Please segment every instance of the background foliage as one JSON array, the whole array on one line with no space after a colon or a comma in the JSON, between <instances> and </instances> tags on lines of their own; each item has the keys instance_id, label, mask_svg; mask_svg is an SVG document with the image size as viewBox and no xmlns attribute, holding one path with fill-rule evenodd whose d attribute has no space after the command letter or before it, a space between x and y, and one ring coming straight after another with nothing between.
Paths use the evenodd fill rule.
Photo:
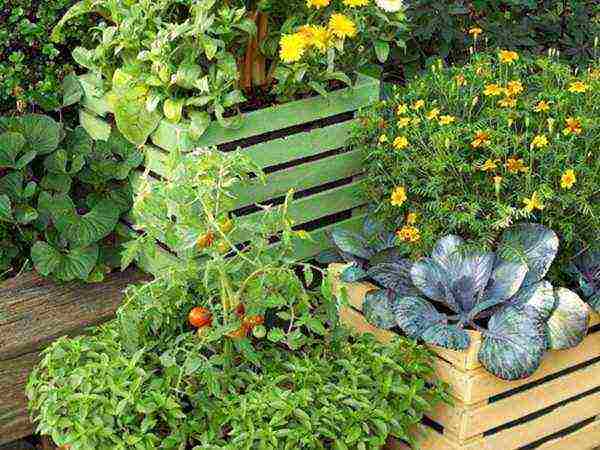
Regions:
<instances>
[{"instance_id":1,"label":"background foliage","mask_svg":"<svg viewBox=\"0 0 600 450\"><path fill-rule=\"evenodd\" d=\"M51 42L49 38L52 29L68 8L73 4L75 0L0 0L0 114L16 109L19 100L19 109L25 109L27 105L34 105L47 111L57 108L61 102L60 86L64 75L76 69L71 58L71 50L78 45L86 43L91 37L90 28L95 21L94 16L75 20L67 33L67 39L60 45Z\"/></svg>"},{"instance_id":2,"label":"background foliage","mask_svg":"<svg viewBox=\"0 0 600 450\"><path fill-rule=\"evenodd\" d=\"M369 174L366 180L366 194L377 207L378 213L399 230L398 237L403 250L415 257L430 253L436 239L452 232L485 248L492 247L503 229L514 223L526 220L541 223L558 233L562 242L558 266L565 269L579 248L597 244L600 212L598 182L600 175L598 148L600 129L598 98L600 79L598 68L577 74L568 67L548 58L533 61L520 59L511 63L499 63L499 55L477 55L464 67L445 68L436 64L423 76L398 89L391 99L365 112L355 134L354 144L362 150Z\"/></svg>"},{"instance_id":3,"label":"background foliage","mask_svg":"<svg viewBox=\"0 0 600 450\"><path fill-rule=\"evenodd\" d=\"M411 24L411 38L407 43L407 54L398 56L400 63L408 65L407 70L413 71L425 66L429 58L444 57L451 63L463 61L468 58L468 50L472 43L472 39L467 32L471 27L480 27L484 33L478 38L492 48L500 47L518 50L523 53L539 54L550 48L555 48L561 51L562 57L575 64L585 65L590 57L598 55L599 49L595 47L594 40L600 38L600 4L594 0L451 0L407 0L407 14Z\"/></svg>"}]
</instances>

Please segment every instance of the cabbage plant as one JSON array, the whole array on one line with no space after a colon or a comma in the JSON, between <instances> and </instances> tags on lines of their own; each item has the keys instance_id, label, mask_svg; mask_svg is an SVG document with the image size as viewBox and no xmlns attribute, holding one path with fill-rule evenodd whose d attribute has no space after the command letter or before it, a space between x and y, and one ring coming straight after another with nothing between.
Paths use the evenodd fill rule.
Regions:
<instances>
[{"instance_id":1,"label":"cabbage plant","mask_svg":"<svg viewBox=\"0 0 600 450\"><path fill-rule=\"evenodd\" d=\"M583 293L584 298L595 311L600 312L600 249L587 249L577 256L571 268L571 272L576 278L579 284L581 292Z\"/></svg>"},{"instance_id":2,"label":"cabbage plant","mask_svg":"<svg viewBox=\"0 0 600 450\"><path fill-rule=\"evenodd\" d=\"M381 291L371 292L365 300L365 315L370 322L381 328L399 327L408 337L453 350L466 350L471 344L467 328L482 332L483 338L478 357L484 367L499 378L513 380L528 377L537 369L546 350L571 348L584 340L589 325L590 309L574 292L563 288L555 289L544 278L558 251L559 240L554 232L538 224L520 224L506 230L496 252L476 252L466 250L466 242L458 236L450 235L438 240L431 257L421 259L412 265L403 259L392 257L385 261L385 269L395 265L404 269L384 272L380 265L372 264L365 273L384 287ZM342 249L345 254L362 254L363 259L371 262L373 257L358 237L343 234Z\"/></svg>"}]
</instances>

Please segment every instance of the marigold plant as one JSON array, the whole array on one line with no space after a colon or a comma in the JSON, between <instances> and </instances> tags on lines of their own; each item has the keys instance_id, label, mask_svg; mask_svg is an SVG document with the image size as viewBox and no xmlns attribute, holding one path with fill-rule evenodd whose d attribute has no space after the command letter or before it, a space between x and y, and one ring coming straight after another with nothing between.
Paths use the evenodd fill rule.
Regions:
<instances>
[{"instance_id":1,"label":"marigold plant","mask_svg":"<svg viewBox=\"0 0 600 450\"><path fill-rule=\"evenodd\" d=\"M513 223L525 221L541 223L559 233L562 244L559 258L570 259L580 247L597 245L600 227L600 71L597 65L588 70L577 73L549 57L532 61L512 51L502 50L493 55L475 55L466 66L447 68L437 63L424 75L395 90L391 98L362 113L352 143L362 149L367 170L364 193L376 204L379 216L392 221L399 231L398 246L413 257L428 254L439 237L452 233L473 241L477 247L491 247L501 233ZM408 239L407 226L416 228ZM417 214L418 220L407 220ZM404 194L399 202L398 191Z\"/></svg>"}]
</instances>

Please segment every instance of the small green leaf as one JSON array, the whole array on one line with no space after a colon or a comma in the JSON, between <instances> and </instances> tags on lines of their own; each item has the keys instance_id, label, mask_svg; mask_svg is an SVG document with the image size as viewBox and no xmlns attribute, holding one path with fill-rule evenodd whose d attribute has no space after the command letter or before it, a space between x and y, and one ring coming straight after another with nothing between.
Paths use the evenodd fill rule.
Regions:
<instances>
[{"instance_id":1,"label":"small green leaf","mask_svg":"<svg viewBox=\"0 0 600 450\"><path fill-rule=\"evenodd\" d=\"M376 40L374 44L374 47L377 58L381 63L385 63L388 59L390 51L390 47L388 42L380 40Z\"/></svg>"},{"instance_id":2,"label":"small green leaf","mask_svg":"<svg viewBox=\"0 0 600 450\"><path fill-rule=\"evenodd\" d=\"M209 126L211 121L210 115L204 111L191 111L189 114L191 121L189 129L189 134L191 139L197 140L205 133Z\"/></svg>"},{"instance_id":3,"label":"small green leaf","mask_svg":"<svg viewBox=\"0 0 600 450\"><path fill-rule=\"evenodd\" d=\"M110 125L96 115L92 114L82 108L79 113L80 122L81 126L85 129L92 139L97 140L105 141L109 138L111 131Z\"/></svg>"},{"instance_id":4,"label":"small green leaf","mask_svg":"<svg viewBox=\"0 0 600 450\"><path fill-rule=\"evenodd\" d=\"M68 75L64 78L63 85L63 106L69 106L75 104L79 102L83 96L83 89L81 85L77 76L73 75Z\"/></svg>"},{"instance_id":5,"label":"small green leaf","mask_svg":"<svg viewBox=\"0 0 600 450\"><path fill-rule=\"evenodd\" d=\"M10 198L6 195L0 195L0 221L11 222L13 218L11 205Z\"/></svg>"},{"instance_id":6,"label":"small green leaf","mask_svg":"<svg viewBox=\"0 0 600 450\"><path fill-rule=\"evenodd\" d=\"M166 99L163 105L163 111L166 118L173 123L177 123L181 120L182 114L183 105L185 101L181 99Z\"/></svg>"}]
</instances>

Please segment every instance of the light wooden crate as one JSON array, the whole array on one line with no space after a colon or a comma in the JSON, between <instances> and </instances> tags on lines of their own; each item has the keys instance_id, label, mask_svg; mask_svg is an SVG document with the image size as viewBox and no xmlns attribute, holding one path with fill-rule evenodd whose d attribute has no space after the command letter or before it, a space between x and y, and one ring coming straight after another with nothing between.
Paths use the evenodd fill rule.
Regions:
<instances>
[{"instance_id":1,"label":"light wooden crate","mask_svg":"<svg viewBox=\"0 0 600 450\"><path fill-rule=\"evenodd\" d=\"M295 197L289 208L290 215L297 227L310 230L312 240L298 244L295 253L298 260L310 258L329 246L326 232L332 228L340 226L356 229L361 226L363 201L359 195L360 183L359 179L362 163L359 151L345 148L350 132L356 123L355 112L359 109L372 104L379 98L380 84L378 80L361 75L354 87L331 92L327 97L313 97L259 110L245 114L240 129L227 129L214 122L199 142L192 144L183 127L163 121L152 137L153 145L146 145L146 166L153 178L159 178L165 174L164 162L175 141L183 152L197 148L216 146L225 151L238 151L248 155L267 172L267 184L252 183L241 187L236 191L238 216L245 220L252 220L264 212L248 208L255 204L272 203L284 197L290 189L294 189ZM167 264L174 255L160 250L154 257L146 257L141 265L154 274ZM134 188L139 185L139 173L134 180Z\"/></svg>"},{"instance_id":2,"label":"light wooden crate","mask_svg":"<svg viewBox=\"0 0 600 450\"><path fill-rule=\"evenodd\" d=\"M434 363L436 377L450 385L454 406L440 404L415 431L421 450L508 450L527 449L550 450L590 450L600 445L600 320L597 314L593 315L589 334L579 346L570 350L548 352L539 369L529 378L512 382L500 380L485 370L478 361L477 355L481 342L481 333L470 331L472 343L468 351L460 352L429 345L435 354ZM388 342L397 335L392 331L379 329L368 323L361 311L364 298L367 292L378 287L368 283L345 283L338 280L336 290L345 289L351 306L342 308L340 312L341 321L359 333L373 333L381 342ZM344 265L334 264L329 268L339 274ZM388 448L397 449L408 448L398 443Z\"/></svg>"}]
</instances>

